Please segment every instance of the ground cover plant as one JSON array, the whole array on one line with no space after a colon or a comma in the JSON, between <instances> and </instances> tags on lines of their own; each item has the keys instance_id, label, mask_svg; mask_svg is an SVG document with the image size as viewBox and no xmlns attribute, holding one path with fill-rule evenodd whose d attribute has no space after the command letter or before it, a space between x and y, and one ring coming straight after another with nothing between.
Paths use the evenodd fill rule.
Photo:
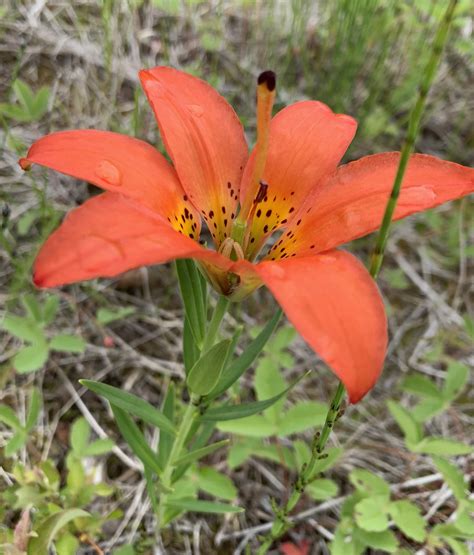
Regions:
<instances>
[{"instance_id":1,"label":"ground cover plant","mask_svg":"<svg viewBox=\"0 0 474 555\"><path fill-rule=\"evenodd\" d=\"M472 363L472 317L469 313L470 215L468 198L395 226L387 242L390 222L472 192L472 170L432 156L410 156L418 139L417 150L469 165L469 103L460 96L456 131L430 133L434 114L447 112L444 92L463 66L469 74L472 45L465 41L471 19L467 4L341 2L325 4L182 3L74 5L69 9L55 3L30 11L27 6L7 6L1 20L5 30L18 28L17 36L5 38L6 51L18 40L25 41L5 78L5 102L1 104L5 178L2 235L4 274L2 433L2 547L12 553L283 552L320 553L413 552L468 553L473 531L467 481L472 448L469 444L469 368ZM338 110L361 115L362 147L352 146L344 161L363 158L333 171L355 134L355 121L308 99L314 95ZM237 117L211 87L190 74L207 79L234 104L256 146L248 164L246 143ZM133 69L143 68L141 80L160 127L162 142L156 137ZM380 234L350 245L369 270L348 253L327 250L380 228ZM38 168L39 163L106 189L105 194ZM78 71L84 91L51 70ZM379 277L389 318L388 357L384 307L373 278ZM372 195L360 195L350 181L362 178ZM64 128L99 127L105 131L53 133ZM144 139L166 151L177 173ZM287 48L282 49L272 30L277 20ZM166 269L139 267L180 258ZM74 201L81 205L53 232ZM270 240L265 261L257 255L266 238ZM268 286L290 321L285 320L263 283ZM402 155L364 154L402 148ZM66 38L55 53L51 36ZM450 26L452 34L436 80ZM200 234L200 211L209 230ZM343 382L332 379L323 360ZM257 82L257 118L252 113ZM280 72L258 72L270 64ZM422 114L428 122L418 137ZM83 281L105 275L113 280ZM395 19L405 32L394 32Z\"/></svg>"}]
</instances>

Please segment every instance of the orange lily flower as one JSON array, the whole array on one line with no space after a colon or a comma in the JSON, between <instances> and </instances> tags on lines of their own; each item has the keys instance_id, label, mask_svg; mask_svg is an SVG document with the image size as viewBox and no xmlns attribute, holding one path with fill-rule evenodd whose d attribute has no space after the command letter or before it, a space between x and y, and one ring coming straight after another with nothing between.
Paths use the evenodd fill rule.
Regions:
<instances>
[{"instance_id":1,"label":"orange lily flower","mask_svg":"<svg viewBox=\"0 0 474 555\"><path fill-rule=\"evenodd\" d=\"M257 90L257 143L250 156L241 123L229 103L207 84L189 74L163 66L139 72L142 84L154 111L162 137L173 166L152 146L134 138L110 132L94 130L64 131L50 134L34 143L20 165L27 170L33 162L81 179L107 190L72 211L44 244L35 262L34 282L38 287L51 287L99 277L111 277L138 266L162 263L179 258L194 258L219 293L237 301L265 283L301 335L345 384L351 402L357 402L373 387L382 369L387 343L386 315L380 293L366 269L353 255L335 248L379 228L398 164L399 153L377 154L337 167L354 136L357 124L352 117L333 113L326 105L315 101L303 101L290 105L271 118L276 79L272 71L261 74ZM474 191L474 170L429 156L413 155L410 161L395 214L396 220ZM202 217L213 238L216 250L209 249L199 243ZM264 254L259 254L266 241L276 232L281 233Z\"/></svg>"}]
</instances>

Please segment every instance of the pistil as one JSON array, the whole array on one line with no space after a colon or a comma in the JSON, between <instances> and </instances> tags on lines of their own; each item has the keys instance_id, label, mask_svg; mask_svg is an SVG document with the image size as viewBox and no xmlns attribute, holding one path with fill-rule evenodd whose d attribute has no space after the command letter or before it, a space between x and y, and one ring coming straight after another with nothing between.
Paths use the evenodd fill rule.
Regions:
<instances>
[{"instance_id":1,"label":"pistil","mask_svg":"<svg viewBox=\"0 0 474 555\"><path fill-rule=\"evenodd\" d=\"M258 76L257 93L257 141L255 149L255 153L254 164L248 191L242 205L234 224L233 234L233 238L241 244L244 238L245 228L250 226L256 203L260 202L257 197L262 192L262 179L268 152L270 123L276 90L276 77L274 72L270 71L265 71Z\"/></svg>"}]
</instances>

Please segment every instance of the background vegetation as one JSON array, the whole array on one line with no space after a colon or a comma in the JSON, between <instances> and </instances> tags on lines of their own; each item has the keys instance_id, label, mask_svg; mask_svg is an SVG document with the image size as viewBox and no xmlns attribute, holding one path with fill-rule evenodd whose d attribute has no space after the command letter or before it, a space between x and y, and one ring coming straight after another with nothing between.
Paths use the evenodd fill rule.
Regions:
<instances>
[{"instance_id":1,"label":"background vegetation","mask_svg":"<svg viewBox=\"0 0 474 555\"><path fill-rule=\"evenodd\" d=\"M134 135L162 147L152 114L138 85L137 69L159 64L172 65L206 78L235 106L253 142L255 77L267 67L278 72L278 108L302 98L316 98L359 119L360 128L346 160L375 152L398 149L433 32L446 4L443 0L277 0L29 1L6 0L0 8L0 199L3 219L0 237L0 465L0 544L16 555L25 551L31 526L39 536L27 546L31 553L42 553L52 541L58 554L151 553L154 545L168 553L243 553L254 548L257 535L271 527L271 497L280 499L305 453L304 431L321 419L336 381L288 326L281 327L253 371L246 374L232 394L246 399L267 398L310 367L317 369L283 401L252 420L221 424L215 440L235 432L233 443L206 458L182 487L200 491L201 498L233 500L247 511L226 517L188 513L157 539L138 463L119 436L107 405L77 382L82 378L98 380L129 390L158 406L171 379L180 391L182 314L173 266L136 270L114 280L100 280L46 293L33 289L30 266L40 245L66 212L94 192L92 186L40 169L24 175L16 161L37 137L58 129L94 127ZM351 554L362 553L469 553L469 541L474 535L466 478L472 477L473 394L468 385L474 360L473 200L465 199L394 225L386 263L379 281L390 315L391 340L385 373L365 402L348 409L333 434L330 455L321 465L321 477L297 508L297 525L275 552ZM468 165L474 162L474 56L472 1L460 1L450 43L430 98L417 150ZM243 324L249 340L272 315L275 304L268 292L260 291L225 318L228 332ZM366 261L374 239L369 237L350 246ZM300 434L292 449L287 437Z\"/></svg>"}]
</instances>

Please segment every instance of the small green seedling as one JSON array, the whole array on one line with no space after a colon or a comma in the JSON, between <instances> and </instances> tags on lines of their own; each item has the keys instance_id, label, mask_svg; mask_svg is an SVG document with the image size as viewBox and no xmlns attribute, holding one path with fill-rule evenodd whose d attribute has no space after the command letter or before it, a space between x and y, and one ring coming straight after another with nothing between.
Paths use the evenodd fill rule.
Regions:
<instances>
[{"instance_id":1,"label":"small green seedling","mask_svg":"<svg viewBox=\"0 0 474 555\"><path fill-rule=\"evenodd\" d=\"M86 345L83 339L77 335L67 334L58 334L50 338L47 335L47 328L53 321L59 307L59 299L55 296L49 296L41 305L34 295L24 295L21 299L26 315L20 316L10 313L6 314L0 326L7 332L23 341L25 345L12 357L12 364L17 372L23 374L33 372L42 368L48 359L50 351L54 351L81 354L85 349Z\"/></svg>"},{"instance_id":2,"label":"small green seedling","mask_svg":"<svg viewBox=\"0 0 474 555\"><path fill-rule=\"evenodd\" d=\"M50 87L42 87L35 93L26 82L20 79L16 79L12 86L16 102L14 103L0 103L0 113L9 118L21 123L28 123L41 120L48 110L48 106L51 92Z\"/></svg>"}]
</instances>

